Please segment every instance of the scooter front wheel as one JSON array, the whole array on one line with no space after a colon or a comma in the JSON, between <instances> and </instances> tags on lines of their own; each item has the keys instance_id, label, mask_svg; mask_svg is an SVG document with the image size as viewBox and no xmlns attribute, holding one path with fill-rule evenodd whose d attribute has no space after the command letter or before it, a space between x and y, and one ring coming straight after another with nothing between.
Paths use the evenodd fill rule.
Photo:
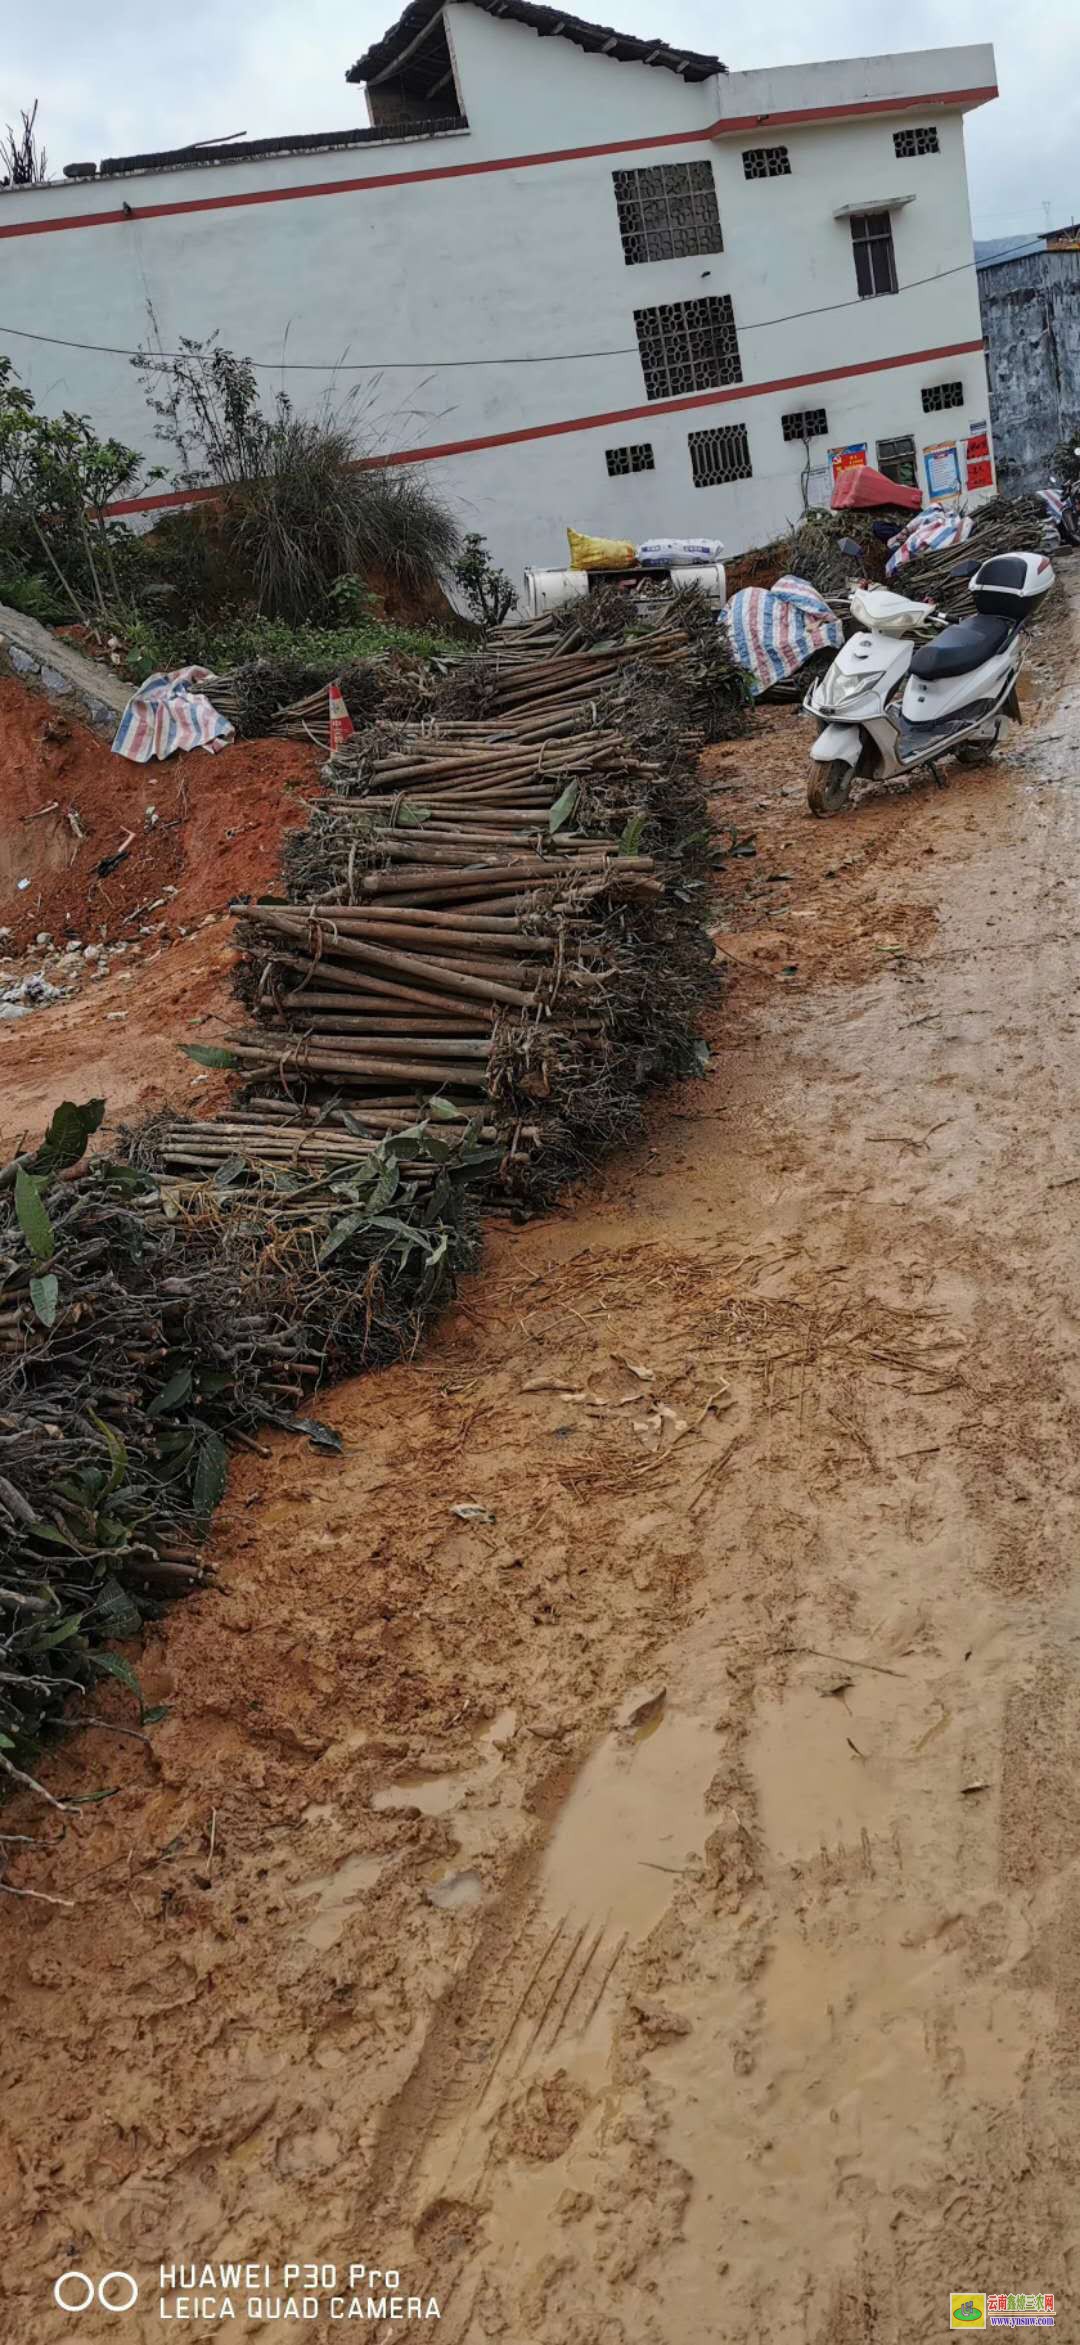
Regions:
<instances>
[{"instance_id":1,"label":"scooter front wheel","mask_svg":"<svg viewBox=\"0 0 1080 2345\"><path fill-rule=\"evenodd\" d=\"M828 764L816 764L812 767L807 786L808 803L812 813L820 817L835 815L842 811L850 801L854 772L852 766L844 760L834 760Z\"/></svg>"}]
</instances>

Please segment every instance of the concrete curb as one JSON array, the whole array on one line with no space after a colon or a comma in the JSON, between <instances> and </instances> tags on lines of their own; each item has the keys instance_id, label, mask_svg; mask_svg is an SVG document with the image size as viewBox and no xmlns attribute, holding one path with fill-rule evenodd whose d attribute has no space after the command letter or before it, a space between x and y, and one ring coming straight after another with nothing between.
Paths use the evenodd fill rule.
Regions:
<instances>
[{"instance_id":1,"label":"concrete curb","mask_svg":"<svg viewBox=\"0 0 1080 2345\"><path fill-rule=\"evenodd\" d=\"M69 696L79 701L87 721L112 737L132 689L30 617L0 603L0 651L15 673L40 686L50 697Z\"/></svg>"}]
</instances>

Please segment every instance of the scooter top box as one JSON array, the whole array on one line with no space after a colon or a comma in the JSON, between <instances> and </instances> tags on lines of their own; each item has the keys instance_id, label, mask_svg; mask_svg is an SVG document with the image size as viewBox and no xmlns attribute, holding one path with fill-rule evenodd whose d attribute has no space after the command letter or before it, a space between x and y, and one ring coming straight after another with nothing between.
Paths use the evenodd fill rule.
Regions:
<instances>
[{"instance_id":1,"label":"scooter top box","mask_svg":"<svg viewBox=\"0 0 1080 2345\"><path fill-rule=\"evenodd\" d=\"M1018 620L1032 612L1055 580L1052 566L1045 554L1031 553L996 555L982 565L970 581L970 592L975 609L981 616L995 616Z\"/></svg>"}]
</instances>

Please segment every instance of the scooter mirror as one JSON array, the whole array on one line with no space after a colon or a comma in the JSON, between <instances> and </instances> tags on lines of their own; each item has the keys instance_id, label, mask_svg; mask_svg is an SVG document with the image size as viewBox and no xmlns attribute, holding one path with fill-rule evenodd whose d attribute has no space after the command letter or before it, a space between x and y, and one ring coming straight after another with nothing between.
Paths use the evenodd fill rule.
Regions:
<instances>
[{"instance_id":1,"label":"scooter mirror","mask_svg":"<svg viewBox=\"0 0 1080 2345\"><path fill-rule=\"evenodd\" d=\"M863 548L850 537L844 537L839 541L840 549L844 554L861 562L863 558Z\"/></svg>"},{"instance_id":2,"label":"scooter mirror","mask_svg":"<svg viewBox=\"0 0 1080 2345\"><path fill-rule=\"evenodd\" d=\"M969 561L950 566L951 574L956 577L970 580L976 575L981 565L977 560L969 560Z\"/></svg>"}]
</instances>

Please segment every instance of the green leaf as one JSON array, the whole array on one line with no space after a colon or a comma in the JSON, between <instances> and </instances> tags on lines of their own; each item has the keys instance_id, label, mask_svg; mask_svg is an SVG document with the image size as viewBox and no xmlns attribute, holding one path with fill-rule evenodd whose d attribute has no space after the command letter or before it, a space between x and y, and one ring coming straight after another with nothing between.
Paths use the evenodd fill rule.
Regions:
<instances>
[{"instance_id":1,"label":"green leaf","mask_svg":"<svg viewBox=\"0 0 1080 2345\"><path fill-rule=\"evenodd\" d=\"M94 1099L81 1104L68 1101L61 1102L53 1113L43 1143L32 1160L30 1169L35 1173L49 1173L65 1169L77 1163L85 1153L89 1139L101 1126L105 1112L105 1100Z\"/></svg>"},{"instance_id":2,"label":"green leaf","mask_svg":"<svg viewBox=\"0 0 1080 2345\"><path fill-rule=\"evenodd\" d=\"M145 1726L153 1725L164 1721L171 1715L169 1705L160 1704L141 1710L141 1724Z\"/></svg>"},{"instance_id":3,"label":"green leaf","mask_svg":"<svg viewBox=\"0 0 1080 2345\"><path fill-rule=\"evenodd\" d=\"M101 1435L106 1444L110 1459L110 1471L103 1495L110 1495L120 1487L125 1477L128 1461L128 1452L122 1437L102 1419L92 1411L88 1411L89 1418Z\"/></svg>"},{"instance_id":4,"label":"green leaf","mask_svg":"<svg viewBox=\"0 0 1080 2345\"><path fill-rule=\"evenodd\" d=\"M397 1163L388 1157L387 1161L381 1166L367 1202L368 1211L372 1213L379 1211L386 1205L392 1201L398 1190L400 1176Z\"/></svg>"},{"instance_id":5,"label":"green leaf","mask_svg":"<svg viewBox=\"0 0 1080 2345\"><path fill-rule=\"evenodd\" d=\"M548 834L553 836L566 824L576 807L579 796L579 785L577 781L571 781L550 810L548 817Z\"/></svg>"},{"instance_id":6,"label":"green leaf","mask_svg":"<svg viewBox=\"0 0 1080 2345\"><path fill-rule=\"evenodd\" d=\"M42 1541L48 1545L70 1551L78 1548L78 1542L70 1532L63 1531L53 1524L38 1521L32 1528L32 1535L35 1540Z\"/></svg>"},{"instance_id":7,"label":"green leaf","mask_svg":"<svg viewBox=\"0 0 1080 2345\"><path fill-rule=\"evenodd\" d=\"M214 1175L214 1185L221 1189L227 1188L241 1176L247 1168L246 1161L242 1156L237 1155L228 1159L220 1165Z\"/></svg>"},{"instance_id":8,"label":"green leaf","mask_svg":"<svg viewBox=\"0 0 1080 2345\"><path fill-rule=\"evenodd\" d=\"M312 1446L318 1448L325 1448L339 1455L344 1448L341 1434L321 1421L305 1418L297 1417L290 1420L290 1429L306 1436Z\"/></svg>"},{"instance_id":9,"label":"green leaf","mask_svg":"<svg viewBox=\"0 0 1080 2345\"><path fill-rule=\"evenodd\" d=\"M35 1631L33 1650L37 1652L49 1650L68 1642L80 1631L82 1624L82 1614L72 1614L65 1618L56 1626L44 1631Z\"/></svg>"},{"instance_id":10,"label":"green leaf","mask_svg":"<svg viewBox=\"0 0 1080 2345\"><path fill-rule=\"evenodd\" d=\"M434 1096L427 1101L427 1110L430 1116L443 1121L461 1121L462 1110L451 1101L442 1096Z\"/></svg>"},{"instance_id":11,"label":"green leaf","mask_svg":"<svg viewBox=\"0 0 1080 2345\"><path fill-rule=\"evenodd\" d=\"M99 1623L107 1624L109 1633L121 1638L136 1635L141 1627L141 1615L138 1607L125 1589L114 1578L108 1577L103 1584L95 1605L95 1616Z\"/></svg>"},{"instance_id":12,"label":"green leaf","mask_svg":"<svg viewBox=\"0 0 1080 2345\"><path fill-rule=\"evenodd\" d=\"M319 1251L318 1264L320 1268L369 1221L370 1215L365 1207L346 1215L333 1224Z\"/></svg>"},{"instance_id":13,"label":"green leaf","mask_svg":"<svg viewBox=\"0 0 1080 2345\"><path fill-rule=\"evenodd\" d=\"M51 1222L42 1201L37 1183L20 1166L16 1174L15 1187L15 1207L20 1228L36 1262L48 1261L54 1253L54 1236Z\"/></svg>"},{"instance_id":14,"label":"green leaf","mask_svg":"<svg viewBox=\"0 0 1080 2345\"><path fill-rule=\"evenodd\" d=\"M419 1294L420 1300L428 1300L434 1294L441 1282L449 1246L449 1235L444 1231L430 1252L420 1284Z\"/></svg>"},{"instance_id":15,"label":"green leaf","mask_svg":"<svg viewBox=\"0 0 1080 2345\"><path fill-rule=\"evenodd\" d=\"M91 1657L93 1666L99 1673L113 1678L124 1684L135 1696L141 1705L141 1690L138 1678L130 1663L121 1655L110 1652L95 1651Z\"/></svg>"},{"instance_id":16,"label":"green leaf","mask_svg":"<svg viewBox=\"0 0 1080 2345\"><path fill-rule=\"evenodd\" d=\"M234 1052L220 1046L191 1044L181 1046L185 1055L200 1066L217 1070L233 1070L239 1065Z\"/></svg>"},{"instance_id":17,"label":"green leaf","mask_svg":"<svg viewBox=\"0 0 1080 2345\"><path fill-rule=\"evenodd\" d=\"M429 807L403 800L397 811L396 818L397 824L402 827L419 827L432 820L432 811Z\"/></svg>"},{"instance_id":18,"label":"green leaf","mask_svg":"<svg viewBox=\"0 0 1080 2345\"><path fill-rule=\"evenodd\" d=\"M184 1367L177 1370L151 1403L147 1412L149 1418L154 1419L178 1407L189 1397L192 1387L192 1376L190 1368Z\"/></svg>"},{"instance_id":19,"label":"green leaf","mask_svg":"<svg viewBox=\"0 0 1080 2345\"><path fill-rule=\"evenodd\" d=\"M643 814L630 818L619 842L619 854L625 856L635 856L638 851L645 826L647 817Z\"/></svg>"},{"instance_id":20,"label":"green leaf","mask_svg":"<svg viewBox=\"0 0 1080 2345\"><path fill-rule=\"evenodd\" d=\"M34 1277L30 1283L30 1296L37 1318L46 1329L51 1329L56 1320L59 1294L58 1281L53 1273Z\"/></svg>"},{"instance_id":21,"label":"green leaf","mask_svg":"<svg viewBox=\"0 0 1080 2345\"><path fill-rule=\"evenodd\" d=\"M211 1432L203 1441L200 1447L194 1476L193 1495L196 1510L203 1518L209 1518L222 1499L227 1482L228 1460L225 1444L218 1434Z\"/></svg>"}]
</instances>

